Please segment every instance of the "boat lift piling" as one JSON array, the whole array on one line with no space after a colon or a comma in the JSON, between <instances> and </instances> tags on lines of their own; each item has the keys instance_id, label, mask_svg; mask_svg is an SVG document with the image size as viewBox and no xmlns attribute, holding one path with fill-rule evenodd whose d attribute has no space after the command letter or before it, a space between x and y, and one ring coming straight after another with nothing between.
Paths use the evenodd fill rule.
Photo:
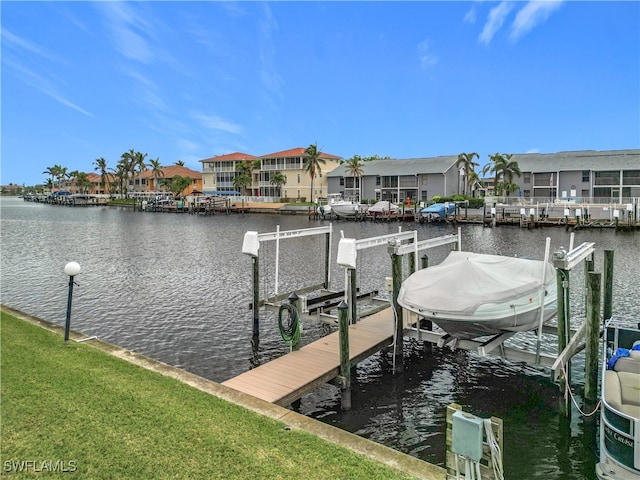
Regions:
<instances>
[{"instance_id":1,"label":"boat lift piling","mask_svg":"<svg viewBox=\"0 0 640 480\"><path fill-rule=\"evenodd\" d=\"M261 234L255 231L246 232L243 240L242 253L249 255L253 261L252 298L251 308L253 313L253 332L252 343L256 349L259 342L259 308L268 303L288 298L290 294L279 294L279 246L281 240L323 234L325 235L325 243L324 276L322 284L305 287L296 291L304 293L322 288L328 288L330 280L330 262L332 231L332 224L326 226L285 231L280 231L279 224L275 232ZM259 253L260 243L268 241L276 241L275 275L274 296L269 299L260 300L259 281Z\"/></svg>"}]
</instances>

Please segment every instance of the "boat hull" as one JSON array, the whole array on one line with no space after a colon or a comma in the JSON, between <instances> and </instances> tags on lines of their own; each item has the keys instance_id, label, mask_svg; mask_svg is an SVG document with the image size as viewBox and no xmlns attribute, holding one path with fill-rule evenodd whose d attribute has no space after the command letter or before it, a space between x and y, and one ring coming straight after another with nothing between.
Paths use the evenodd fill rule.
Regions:
<instances>
[{"instance_id":1,"label":"boat hull","mask_svg":"<svg viewBox=\"0 0 640 480\"><path fill-rule=\"evenodd\" d=\"M612 319L605 325L605 340L603 350L601 385L600 443L599 461L596 465L596 475L601 480L640 480L640 390L640 351L635 352L631 350L634 344L640 341L640 329L632 326L634 322L628 322L625 326L620 320ZM619 353L619 348L626 349L630 356L623 356L610 367L612 353Z\"/></svg>"},{"instance_id":2,"label":"boat hull","mask_svg":"<svg viewBox=\"0 0 640 480\"><path fill-rule=\"evenodd\" d=\"M540 307L539 302L531 297L515 300L511 305L502 305L498 308L492 308L478 312L474 315L462 316L443 316L436 312L414 311L424 318L430 320L448 334L457 338L466 339L498 334L505 331L518 332L534 330L540 326ZM543 324L554 318L557 312L556 294L551 294L545 300L543 318Z\"/></svg>"}]
</instances>

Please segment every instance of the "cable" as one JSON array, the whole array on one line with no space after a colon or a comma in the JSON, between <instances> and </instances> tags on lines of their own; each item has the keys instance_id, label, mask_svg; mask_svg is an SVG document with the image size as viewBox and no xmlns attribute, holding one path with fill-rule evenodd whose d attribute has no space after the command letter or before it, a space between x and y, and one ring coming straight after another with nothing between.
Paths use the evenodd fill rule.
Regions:
<instances>
[{"instance_id":1,"label":"cable","mask_svg":"<svg viewBox=\"0 0 640 480\"><path fill-rule=\"evenodd\" d=\"M487 442L489 445L491 453L491 464L493 469L495 480L504 480L504 475L503 471L502 458L500 447L494 435L491 422L491 419L484 419L483 423L484 425L487 438Z\"/></svg>"},{"instance_id":2,"label":"cable","mask_svg":"<svg viewBox=\"0 0 640 480\"><path fill-rule=\"evenodd\" d=\"M567 380L567 376L564 363L562 363L562 370L563 376L565 380L565 398L568 393L574 405L578 411L582 416L589 417L595 414L598 410L601 404L601 400L599 400L592 412L588 413L583 412L578 405L570 388L569 383Z\"/></svg>"},{"instance_id":3,"label":"cable","mask_svg":"<svg viewBox=\"0 0 640 480\"><path fill-rule=\"evenodd\" d=\"M292 348L298 344L300 340L302 331L301 324L297 310L292 304L284 304L280 306L278 314L278 321L280 333L284 341ZM286 315L282 314L286 311Z\"/></svg>"}]
</instances>

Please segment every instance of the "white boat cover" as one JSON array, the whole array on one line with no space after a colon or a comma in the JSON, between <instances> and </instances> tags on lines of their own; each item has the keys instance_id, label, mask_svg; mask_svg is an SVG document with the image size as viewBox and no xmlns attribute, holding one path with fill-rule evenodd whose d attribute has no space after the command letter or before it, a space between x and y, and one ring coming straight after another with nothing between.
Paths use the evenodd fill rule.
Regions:
<instances>
[{"instance_id":1,"label":"white boat cover","mask_svg":"<svg viewBox=\"0 0 640 480\"><path fill-rule=\"evenodd\" d=\"M399 207L396 205L388 201L379 201L368 209L368 213L386 213L390 211L395 212L399 211Z\"/></svg>"},{"instance_id":2,"label":"white boat cover","mask_svg":"<svg viewBox=\"0 0 640 480\"><path fill-rule=\"evenodd\" d=\"M526 295L539 293L542 285L543 261L467 252L452 251L446 259L438 265L417 271L404 281L399 293L398 302L401 306L417 310L462 315L473 314L479 306L489 303L500 303ZM547 284L554 278L553 265L548 262L545 280Z\"/></svg>"}]
</instances>

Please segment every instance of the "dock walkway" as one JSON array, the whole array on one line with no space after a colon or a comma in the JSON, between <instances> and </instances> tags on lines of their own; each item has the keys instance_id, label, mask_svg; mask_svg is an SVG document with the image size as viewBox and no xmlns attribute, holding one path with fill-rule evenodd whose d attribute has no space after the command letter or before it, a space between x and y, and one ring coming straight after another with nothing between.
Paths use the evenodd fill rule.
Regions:
<instances>
[{"instance_id":1,"label":"dock walkway","mask_svg":"<svg viewBox=\"0 0 640 480\"><path fill-rule=\"evenodd\" d=\"M325 383L329 382L339 375L340 353L338 332L334 332L295 351L241 374L222 383L226 386L272 403L282 406L286 406ZM362 319L355 324L349 326L349 348L351 364L355 364L386 346L390 346L393 340L394 324L393 312L390 307L377 313Z\"/></svg>"}]
</instances>

